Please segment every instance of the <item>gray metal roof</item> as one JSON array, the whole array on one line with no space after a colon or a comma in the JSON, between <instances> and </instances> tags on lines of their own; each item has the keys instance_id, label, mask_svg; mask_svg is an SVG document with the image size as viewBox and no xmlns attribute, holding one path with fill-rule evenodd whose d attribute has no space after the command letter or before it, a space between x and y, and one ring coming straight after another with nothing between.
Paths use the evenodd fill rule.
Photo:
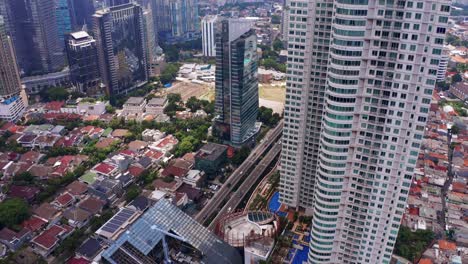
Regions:
<instances>
[{"instance_id":1,"label":"gray metal roof","mask_svg":"<svg viewBox=\"0 0 468 264\"><path fill-rule=\"evenodd\" d=\"M161 199L145 213L125 232L103 253L103 257L111 263L118 263L118 260L111 259L113 255L124 243L128 242L146 256L162 239L163 234L154 228L156 227L163 230L170 231L184 238L187 243L191 245L202 253L203 257L202 261L205 263L222 264L235 264L242 263L242 259L238 251L217 237L207 229L193 219L167 200Z\"/></svg>"}]
</instances>

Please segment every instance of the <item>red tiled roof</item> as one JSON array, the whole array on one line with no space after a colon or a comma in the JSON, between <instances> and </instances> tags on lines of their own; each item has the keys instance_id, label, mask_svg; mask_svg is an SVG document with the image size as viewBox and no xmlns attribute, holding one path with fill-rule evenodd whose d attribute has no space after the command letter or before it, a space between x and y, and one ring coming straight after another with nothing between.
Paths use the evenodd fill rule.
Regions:
<instances>
[{"instance_id":1,"label":"red tiled roof","mask_svg":"<svg viewBox=\"0 0 468 264\"><path fill-rule=\"evenodd\" d=\"M89 197L78 204L78 207L89 212L93 214L98 214L105 204L105 201L95 197Z\"/></svg>"},{"instance_id":2,"label":"red tiled roof","mask_svg":"<svg viewBox=\"0 0 468 264\"><path fill-rule=\"evenodd\" d=\"M110 173L114 170L116 169L116 167L112 165L105 163L100 163L94 167L93 170L98 172L102 174L108 175Z\"/></svg>"},{"instance_id":3,"label":"red tiled roof","mask_svg":"<svg viewBox=\"0 0 468 264\"><path fill-rule=\"evenodd\" d=\"M180 177L185 176L188 172L189 170L182 168L176 167L171 165L171 166L166 167L161 174L161 175L165 177L170 175Z\"/></svg>"},{"instance_id":4,"label":"red tiled roof","mask_svg":"<svg viewBox=\"0 0 468 264\"><path fill-rule=\"evenodd\" d=\"M36 187L24 186L11 185L13 186L10 186L9 193L8 193L10 197L22 198L27 200L31 200L38 194L40 190Z\"/></svg>"},{"instance_id":5,"label":"red tiled roof","mask_svg":"<svg viewBox=\"0 0 468 264\"><path fill-rule=\"evenodd\" d=\"M41 155L41 153L34 151L29 151L21 155L20 161L25 162L36 162L39 158Z\"/></svg>"},{"instance_id":6,"label":"red tiled roof","mask_svg":"<svg viewBox=\"0 0 468 264\"><path fill-rule=\"evenodd\" d=\"M72 229L65 225L63 226L54 225L34 238L32 242L46 249L49 249L56 245L56 244L59 240L59 236L67 233L71 231Z\"/></svg>"},{"instance_id":7,"label":"red tiled roof","mask_svg":"<svg viewBox=\"0 0 468 264\"><path fill-rule=\"evenodd\" d=\"M150 158L155 160L159 160L163 155L164 157L164 153L159 151L152 150L148 150L145 154L145 156L146 156Z\"/></svg>"},{"instance_id":8,"label":"red tiled roof","mask_svg":"<svg viewBox=\"0 0 468 264\"><path fill-rule=\"evenodd\" d=\"M67 191L74 195L80 195L86 192L88 188L87 184L83 183L79 181L75 181L71 183L66 187Z\"/></svg>"},{"instance_id":9,"label":"red tiled roof","mask_svg":"<svg viewBox=\"0 0 468 264\"><path fill-rule=\"evenodd\" d=\"M160 141L157 145L157 147L162 148L166 147L167 145L171 144L173 145L178 143L178 141L174 136L170 135L168 135Z\"/></svg>"},{"instance_id":10,"label":"red tiled roof","mask_svg":"<svg viewBox=\"0 0 468 264\"><path fill-rule=\"evenodd\" d=\"M134 157L136 156L136 153L134 151L127 149L120 151L119 153L123 155Z\"/></svg>"},{"instance_id":11,"label":"red tiled roof","mask_svg":"<svg viewBox=\"0 0 468 264\"><path fill-rule=\"evenodd\" d=\"M70 193L66 192L56 198L55 201L61 206L65 206L71 203L74 199L74 198Z\"/></svg>"},{"instance_id":12,"label":"red tiled roof","mask_svg":"<svg viewBox=\"0 0 468 264\"><path fill-rule=\"evenodd\" d=\"M21 225L23 227L28 229L32 232L34 232L42 228L47 222L40 218L36 216L33 216L29 219L24 221Z\"/></svg>"},{"instance_id":13,"label":"red tiled roof","mask_svg":"<svg viewBox=\"0 0 468 264\"><path fill-rule=\"evenodd\" d=\"M144 171L144 169L140 167L132 165L128 168L128 172L134 177L139 177Z\"/></svg>"},{"instance_id":14,"label":"red tiled roof","mask_svg":"<svg viewBox=\"0 0 468 264\"><path fill-rule=\"evenodd\" d=\"M59 111L64 104L64 101L51 101L53 102L49 102L43 107L47 110L52 111Z\"/></svg>"},{"instance_id":15,"label":"red tiled roof","mask_svg":"<svg viewBox=\"0 0 468 264\"><path fill-rule=\"evenodd\" d=\"M67 261L67 264L87 264L91 263L91 262L83 258L79 258L75 257L70 259Z\"/></svg>"},{"instance_id":16,"label":"red tiled roof","mask_svg":"<svg viewBox=\"0 0 468 264\"><path fill-rule=\"evenodd\" d=\"M455 251L456 249L457 248L455 243L444 240L439 240L438 245L439 243L439 248L442 250L451 250Z\"/></svg>"},{"instance_id":17,"label":"red tiled roof","mask_svg":"<svg viewBox=\"0 0 468 264\"><path fill-rule=\"evenodd\" d=\"M432 260L427 258L422 258L419 262L418 264L433 264Z\"/></svg>"},{"instance_id":18,"label":"red tiled roof","mask_svg":"<svg viewBox=\"0 0 468 264\"><path fill-rule=\"evenodd\" d=\"M420 216L419 215L419 208L415 207L411 208L410 207L408 211L410 215Z\"/></svg>"}]
</instances>

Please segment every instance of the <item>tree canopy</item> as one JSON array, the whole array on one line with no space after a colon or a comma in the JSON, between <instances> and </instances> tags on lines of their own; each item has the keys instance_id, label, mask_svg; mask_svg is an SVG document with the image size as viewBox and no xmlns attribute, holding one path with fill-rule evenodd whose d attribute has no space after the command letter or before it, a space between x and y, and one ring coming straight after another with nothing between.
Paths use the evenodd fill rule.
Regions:
<instances>
[{"instance_id":1,"label":"tree canopy","mask_svg":"<svg viewBox=\"0 0 468 264\"><path fill-rule=\"evenodd\" d=\"M431 243L434 238L434 233L430 230L417 230L413 233L409 227L401 226L397 239L395 247L395 253L400 256L412 261L420 257L425 250Z\"/></svg>"},{"instance_id":2,"label":"tree canopy","mask_svg":"<svg viewBox=\"0 0 468 264\"><path fill-rule=\"evenodd\" d=\"M20 224L30 216L28 204L22 199L15 198L13 199L6 200L0 203L0 227L7 227L12 228L16 225Z\"/></svg>"}]
</instances>

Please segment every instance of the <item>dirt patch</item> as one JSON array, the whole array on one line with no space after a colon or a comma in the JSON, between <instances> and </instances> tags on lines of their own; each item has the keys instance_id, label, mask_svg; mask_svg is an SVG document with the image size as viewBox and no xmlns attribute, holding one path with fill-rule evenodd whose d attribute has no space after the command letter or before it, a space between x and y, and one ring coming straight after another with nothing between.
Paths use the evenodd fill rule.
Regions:
<instances>
[{"instance_id":1,"label":"dirt patch","mask_svg":"<svg viewBox=\"0 0 468 264\"><path fill-rule=\"evenodd\" d=\"M285 83L283 82L274 82L270 84L259 84L259 97L266 100L284 103L286 90L285 87Z\"/></svg>"},{"instance_id":2,"label":"dirt patch","mask_svg":"<svg viewBox=\"0 0 468 264\"><path fill-rule=\"evenodd\" d=\"M165 95L172 93L179 93L181 96L183 101L187 101L191 97L193 96L201 99L214 100L214 83L201 84L190 82L176 82L173 86L169 88L163 89L162 94Z\"/></svg>"}]
</instances>

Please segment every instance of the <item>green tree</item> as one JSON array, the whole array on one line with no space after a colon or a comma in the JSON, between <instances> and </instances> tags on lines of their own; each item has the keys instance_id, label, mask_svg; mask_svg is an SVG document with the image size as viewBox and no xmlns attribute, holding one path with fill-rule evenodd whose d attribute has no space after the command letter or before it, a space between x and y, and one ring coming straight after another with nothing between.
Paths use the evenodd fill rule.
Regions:
<instances>
[{"instance_id":1,"label":"green tree","mask_svg":"<svg viewBox=\"0 0 468 264\"><path fill-rule=\"evenodd\" d=\"M170 93L172 94L168 94L167 97L168 103L180 103L182 101L181 96L180 94L176 93Z\"/></svg>"},{"instance_id":2,"label":"green tree","mask_svg":"<svg viewBox=\"0 0 468 264\"><path fill-rule=\"evenodd\" d=\"M69 93L65 88L61 87L48 87L50 88L45 88L40 92L40 96L46 101L63 101L68 99Z\"/></svg>"},{"instance_id":3,"label":"green tree","mask_svg":"<svg viewBox=\"0 0 468 264\"><path fill-rule=\"evenodd\" d=\"M125 196L126 201L129 202L135 199L139 195L141 191L139 187L137 185L133 184L127 190Z\"/></svg>"},{"instance_id":4,"label":"green tree","mask_svg":"<svg viewBox=\"0 0 468 264\"><path fill-rule=\"evenodd\" d=\"M395 253L411 261L413 261L420 257L424 251L431 243L434 238L434 233L430 230L417 230L414 232L412 232L409 227L401 226L397 239L395 247Z\"/></svg>"},{"instance_id":5,"label":"green tree","mask_svg":"<svg viewBox=\"0 0 468 264\"><path fill-rule=\"evenodd\" d=\"M284 49L283 42L281 40L277 39L273 42L273 48L275 51L279 51L283 49Z\"/></svg>"},{"instance_id":6,"label":"green tree","mask_svg":"<svg viewBox=\"0 0 468 264\"><path fill-rule=\"evenodd\" d=\"M34 182L34 177L30 172L26 171L14 176L13 178L13 182L16 184L21 185L29 185Z\"/></svg>"},{"instance_id":7,"label":"green tree","mask_svg":"<svg viewBox=\"0 0 468 264\"><path fill-rule=\"evenodd\" d=\"M201 109L202 105L202 102L198 99L195 97L193 96L189 98L186 103L186 106L191 109L191 112L195 112L200 109Z\"/></svg>"},{"instance_id":8,"label":"green tree","mask_svg":"<svg viewBox=\"0 0 468 264\"><path fill-rule=\"evenodd\" d=\"M14 226L19 224L25 220L30 216L28 204L24 200L16 198L6 200L0 203L0 226L5 227L13 228Z\"/></svg>"},{"instance_id":9,"label":"green tree","mask_svg":"<svg viewBox=\"0 0 468 264\"><path fill-rule=\"evenodd\" d=\"M245 159L249 156L251 151L249 147L244 146L239 150L237 151L231 161L235 165L239 165L243 163Z\"/></svg>"},{"instance_id":10,"label":"green tree","mask_svg":"<svg viewBox=\"0 0 468 264\"><path fill-rule=\"evenodd\" d=\"M452 84L459 82L461 82L463 80L462 76L458 73L456 74L452 77Z\"/></svg>"}]
</instances>

